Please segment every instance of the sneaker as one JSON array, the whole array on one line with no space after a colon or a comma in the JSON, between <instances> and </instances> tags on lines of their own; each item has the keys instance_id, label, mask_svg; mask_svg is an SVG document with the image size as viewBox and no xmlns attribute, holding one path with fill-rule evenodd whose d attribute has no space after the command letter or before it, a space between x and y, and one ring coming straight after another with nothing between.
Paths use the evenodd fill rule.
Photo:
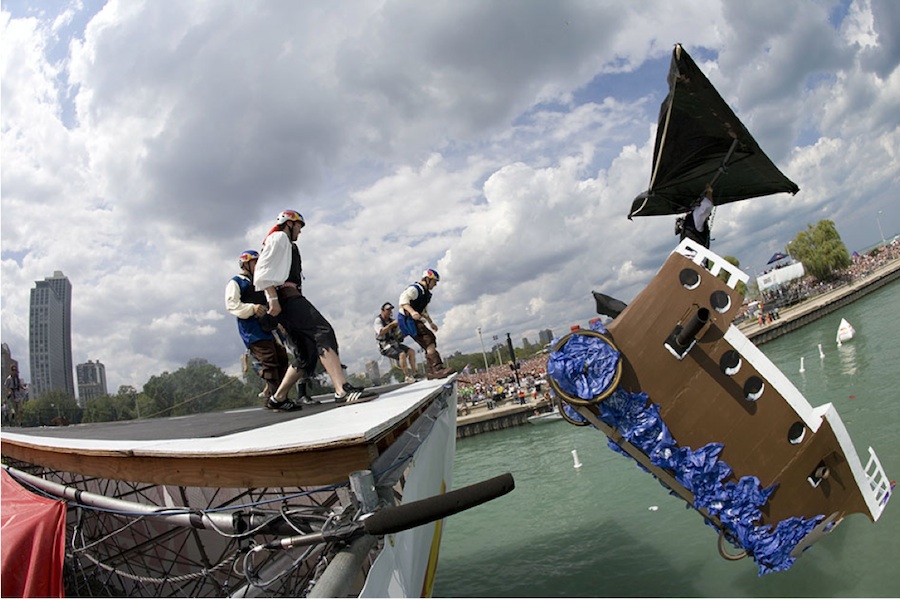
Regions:
<instances>
[{"instance_id":1,"label":"sneaker","mask_svg":"<svg viewBox=\"0 0 900 600\"><path fill-rule=\"evenodd\" d=\"M302 410L302 405L296 404L289 399L279 401L272 395L268 400L266 404L267 409L287 412L297 410Z\"/></svg>"},{"instance_id":2,"label":"sneaker","mask_svg":"<svg viewBox=\"0 0 900 600\"><path fill-rule=\"evenodd\" d=\"M376 396L377 394L371 391L365 391L364 388L356 387L349 383L345 383L343 387L344 395L339 395L335 392L335 403L339 404L347 402L353 402Z\"/></svg>"},{"instance_id":3,"label":"sneaker","mask_svg":"<svg viewBox=\"0 0 900 600\"><path fill-rule=\"evenodd\" d=\"M307 386L305 382L301 382L298 386L298 398L297 403L300 404L315 405L320 404L320 401L312 398L309 394L307 390Z\"/></svg>"},{"instance_id":4,"label":"sneaker","mask_svg":"<svg viewBox=\"0 0 900 600\"><path fill-rule=\"evenodd\" d=\"M416 378L412 376L406 376L404 380L405 383L409 384L414 383L416 382Z\"/></svg>"}]
</instances>

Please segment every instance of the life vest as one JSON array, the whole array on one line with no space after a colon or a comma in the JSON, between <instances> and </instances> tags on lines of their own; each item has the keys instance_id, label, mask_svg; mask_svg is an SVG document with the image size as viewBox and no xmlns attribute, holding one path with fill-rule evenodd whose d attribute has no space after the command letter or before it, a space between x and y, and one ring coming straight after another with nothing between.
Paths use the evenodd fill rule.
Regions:
<instances>
[{"instance_id":1,"label":"life vest","mask_svg":"<svg viewBox=\"0 0 900 600\"><path fill-rule=\"evenodd\" d=\"M418 297L408 302L412 309L419 313L425 310L432 296L431 292L420 283L414 283L409 286L414 287L418 290ZM398 322L401 332L414 338L418 336L416 321L410 317L406 315L402 308L398 314Z\"/></svg>"},{"instance_id":2,"label":"life vest","mask_svg":"<svg viewBox=\"0 0 900 600\"><path fill-rule=\"evenodd\" d=\"M426 309L432 297L432 293L421 284L421 283L412 283L410 287L415 287L418 291L418 297L410 301L410 305L415 311L420 313Z\"/></svg>"},{"instance_id":3,"label":"life vest","mask_svg":"<svg viewBox=\"0 0 900 600\"><path fill-rule=\"evenodd\" d=\"M302 291L302 281L303 277L302 272L302 262L299 250L295 244L291 244L291 251L292 253L290 270L286 281L296 284L299 291Z\"/></svg>"},{"instance_id":4,"label":"life vest","mask_svg":"<svg viewBox=\"0 0 900 600\"><path fill-rule=\"evenodd\" d=\"M237 324L240 335L246 346L254 342L273 339L272 334L264 331L261 326L259 320L255 315L245 319L237 318ZM256 291L252 283L249 278L243 275L238 275L232 278L239 285L241 302L248 303L266 305L265 293L262 291Z\"/></svg>"}]
</instances>

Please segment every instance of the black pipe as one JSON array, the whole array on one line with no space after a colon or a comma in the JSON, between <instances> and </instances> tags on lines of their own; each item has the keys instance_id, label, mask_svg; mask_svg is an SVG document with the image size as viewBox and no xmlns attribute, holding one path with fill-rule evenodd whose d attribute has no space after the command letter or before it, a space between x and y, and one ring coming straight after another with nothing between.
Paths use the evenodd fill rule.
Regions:
<instances>
[{"instance_id":1,"label":"black pipe","mask_svg":"<svg viewBox=\"0 0 900 600\"><path fill-rule=\"evenodd\" d=\"M497 477L439 495L402 505L381 509L363 521L366 532L377 536L398 532L450 516L506 494L514 489L515 484L511 473L506 473Z\"/></svg>"},{"instance_id":2,"label":"black pipe","mask_svg":"<svg viewBox=\"0 0 900 600\"><path fill-rule=\"evenodd\" d=\"M685 327L676 335L675 340L676 344L681 348L685 348L691 343L702 328L709 320L710 312L708 308L702 307L697 310Z\"/></svg>"}]
</instances>

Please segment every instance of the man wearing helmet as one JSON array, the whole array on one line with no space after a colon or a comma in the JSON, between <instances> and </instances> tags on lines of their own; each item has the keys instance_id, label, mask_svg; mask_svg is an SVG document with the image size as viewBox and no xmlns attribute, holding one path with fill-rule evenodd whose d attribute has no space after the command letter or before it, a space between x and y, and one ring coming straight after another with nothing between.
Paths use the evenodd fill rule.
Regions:
<instances>
[{"instance_id":1,"label":"man wearing helmet","mask_svg":"<svg viewBox=\"0 0 900 600\"><path fill-rule=\"evenodd\" d=\"M376 395L349 384L344 374L338 351L338 343L332 326L302 294L302 266L299 250L295 244L305 223L302 216L296 211L286 210L281 213L264 241L254 275L254 286L257 291L263 291L269 306L268 314L277 318L279 323L284 327L290 340L296 345L300 356L300 366L291 365L279 388L269 399L267 406L272 409L289 410L296 407L287 398L287 393L299 380L313 376L317 358L321 361L335 388L335 402L355 401ZM305 396L305 380L300 384L301 396Z\"/></svg>"},{"instance_id":2,"label":"man wearing helmet","mask_svg":"<svg viewBox=\"0 0 900 600\"><path fill-rule=\"evenodd\" d=\"M245 345L259 366L258 375L266 382L260 397L266 401L278 388L288 368L288 358L284 347L275 340L270 328L263 326L259 319L268 313L264 293L255 290L252 281L259 254L255 250L246 250L239 257L240 274L232 278L226 285L225 296L226 310L236 317L238 330Z\"/></svg>"},{"instance_id":3,"label":"man wearing helmet","mask_svg":"<svg viewBox=\"0 0 900 600\"><path fill-rule=\"evenodd\" d=\"M379 345L379 350L382 355L397 361L404 376L405 383L414 383L416 370L415 351L411 348L402 343L405 335L400 329L397 320L392 318L393 304L386 302L381 306L381 311L375 318L373 325L376 339Z\"/></svg>"},{"instance_id":4,"label":"man wearing helmet","mask_svg":"<svg viewBox=\"0 0 900 600\"><path fill-rule=\"evenodd\" d=\"M454 372L450 369L445 367L436 347L436 338L434 334L439 329L428 313L427 308L432 296L431 292L439 281L440 277L436 270L426 268L420 281L409 285L402 293L399 300L400 310L398 314L398 323L402 332L411 336L426 352L426 371L428 379L443 379ZM425 324L426 320L430 324L431 330Z\"/></svg>"}]
</instances>

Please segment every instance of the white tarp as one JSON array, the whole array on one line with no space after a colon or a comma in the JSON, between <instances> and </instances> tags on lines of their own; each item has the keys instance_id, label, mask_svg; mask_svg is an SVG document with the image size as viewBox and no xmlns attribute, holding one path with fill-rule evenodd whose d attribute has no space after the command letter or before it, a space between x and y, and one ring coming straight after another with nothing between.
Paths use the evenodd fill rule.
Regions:
<instances>
[{"instance_id":1,"label":"white tarp","mask_svg":"<svg viewBox=\"0 0 900 600\"><path fill-rule=\"evenodd\" d=\"M785 284L795 279L803 277L805 273L802 263L798 262L772 270L758 277L757 282L759 291L764 291L770 288Z\"/></svg>"},{"instance_id":2,"label":"white tarp","mask_svg":"<svg viewBox=\"0 0 900 600\"><path fill-rule=\"evenodd\" d=\"M373 563L360 597L431 597L443 522L439 521L385 536L384 549ZM403 504L437 495L452 489L452 472L456 438L456 398L448 400L449 407L436 420L430 433L416 452L407 473L403 494Z\"/></svg>"}]
</instances>

